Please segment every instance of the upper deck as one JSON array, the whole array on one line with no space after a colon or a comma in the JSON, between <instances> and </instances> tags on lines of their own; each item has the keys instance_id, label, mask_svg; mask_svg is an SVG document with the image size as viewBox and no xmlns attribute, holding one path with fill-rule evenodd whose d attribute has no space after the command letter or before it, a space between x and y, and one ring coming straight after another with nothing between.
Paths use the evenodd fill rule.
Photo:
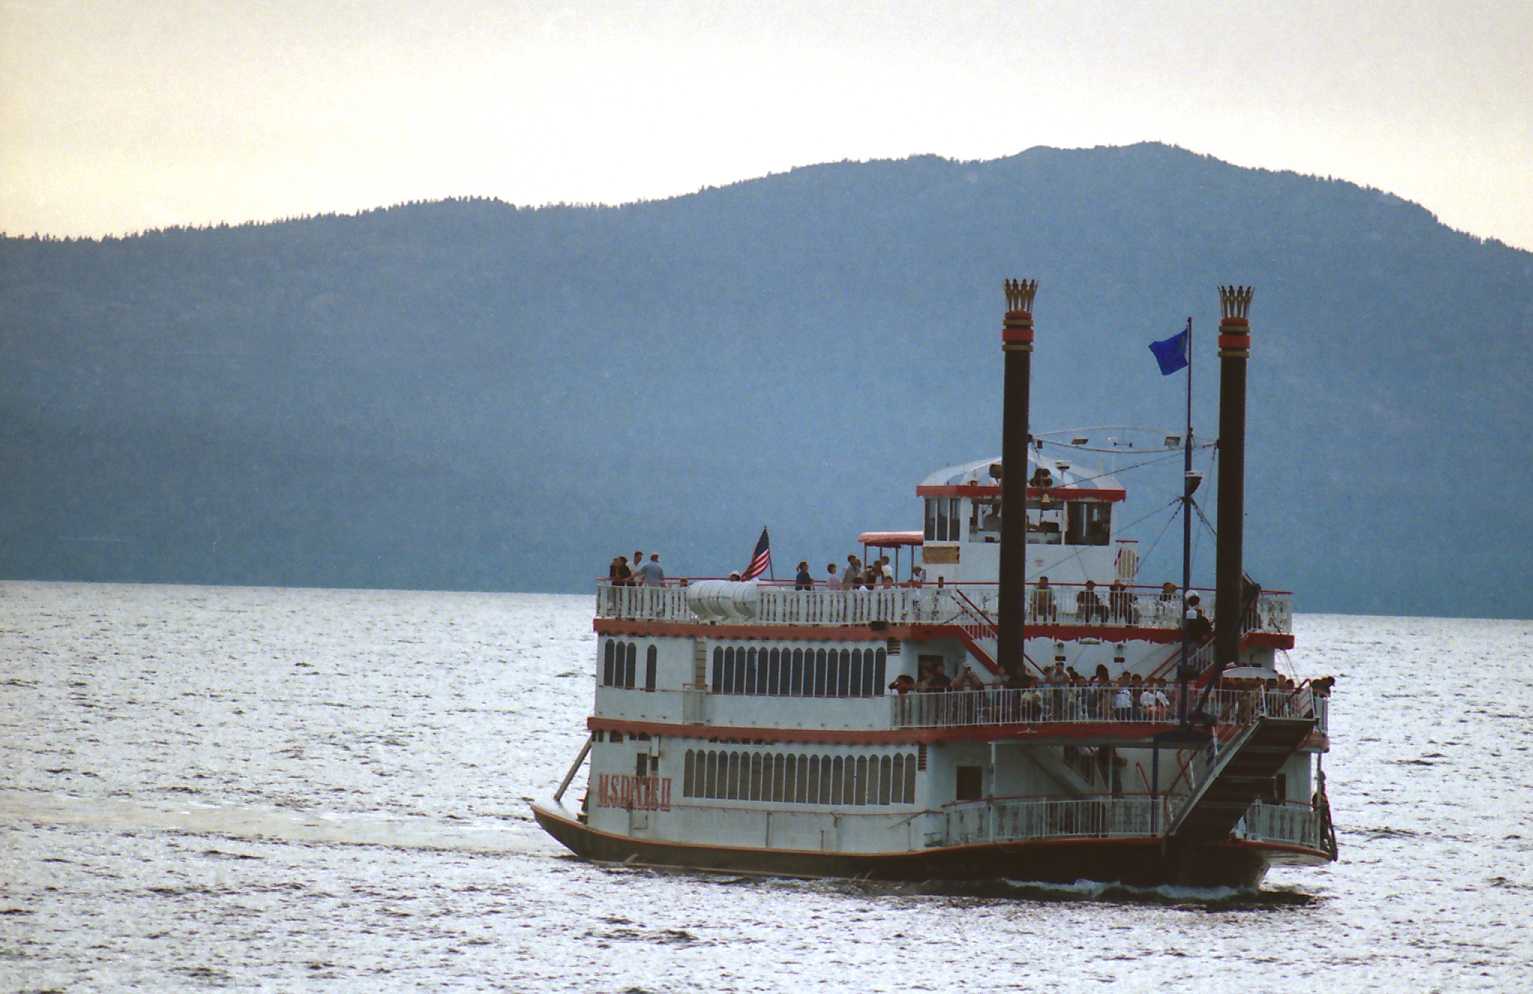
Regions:
<instances>
[{"instance_id":1,"label":"upper deck","mask_svg":"<svg viewBox=\"0 0 1533 994\"><path fill-rule=\"evenodd\" d=\"M713 625L721 624L807 627L945 625L982 627L993 622L998 608L998 583L968 582L900 586L880 589L795 589L790 582L736 582L727 598L699 596L692 579L668 580L663 586L618 586L599 580L596 599L596 618L601 619ZM1161 587L1131 586L1112 588L1060 583L1044 588L1030 585L1025 602L1025 623L1035 634L1064 638L1094 636L1116 640L1137 639L1164 642L1179 640L1182 625L1179 593L1166 594ZM1292 594L1285 591L1262 591L1246 622L1247 632L1278 636L1286 648L1292 637ZM1210 619L1217 609L1214 590L1196 589Z\"/></svg>"}]
</instances>

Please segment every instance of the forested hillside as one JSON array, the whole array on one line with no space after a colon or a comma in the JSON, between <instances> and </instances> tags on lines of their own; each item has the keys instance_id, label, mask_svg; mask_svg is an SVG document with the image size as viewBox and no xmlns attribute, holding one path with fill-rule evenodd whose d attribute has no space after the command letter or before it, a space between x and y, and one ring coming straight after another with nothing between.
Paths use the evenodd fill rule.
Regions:
<instances>
[{"instance_id":1,"label":"forested hillside","mask_svg":"<svg viewBox=\"0 0 1533 994\"><path fill-rule=\"evenodd\" d=\"M665 201L622 206L520 209L486 199L409 205L361 214L80 242L10 237L0 243L0 460L0 575L13 578L579 591L620 551L659 550L672 572L714 573L741 566L763 524L771 525L780 576L799 558L842 558L862 528L919 528L915 483L933 468L999 452L1001 278L1038 277L1033 426L1179 424L1183 380L1159 375L1145 345L1196 321L1196 421L1207 438L1215 428L1217 283L1254 284L1246 564L1266 586L1296 588L1299 610L1533 616L1533 587L1519 578L1529 533L1529 333L1533 328L1533 254L1450 231L1417 205L1345 182L1239 168L1161 145L1073 151L1040 148L982 164L932 159L817 166ZM1135 496L1153 541L1169 492ZM1212 546L1203 542L1199 573L1212 575Z\"/></svg>"}]
</instances>

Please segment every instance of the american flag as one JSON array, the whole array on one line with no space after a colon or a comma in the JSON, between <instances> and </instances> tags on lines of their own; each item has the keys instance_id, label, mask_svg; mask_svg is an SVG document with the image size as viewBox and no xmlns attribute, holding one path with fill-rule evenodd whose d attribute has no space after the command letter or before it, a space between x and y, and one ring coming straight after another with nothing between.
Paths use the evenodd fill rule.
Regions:
<instances>
[{"instance_id":1,"label":"american flag","mask_svg":"<svg viewBox=\"0 0 1533 994\"><path fill-rule=\"evenodd\" d=\"M771 566L771 556L769 536L766 528L764 527L753 553L750 563L742 575L744 580L751 580L767 572Z\"/></svg>"}]
</instances>

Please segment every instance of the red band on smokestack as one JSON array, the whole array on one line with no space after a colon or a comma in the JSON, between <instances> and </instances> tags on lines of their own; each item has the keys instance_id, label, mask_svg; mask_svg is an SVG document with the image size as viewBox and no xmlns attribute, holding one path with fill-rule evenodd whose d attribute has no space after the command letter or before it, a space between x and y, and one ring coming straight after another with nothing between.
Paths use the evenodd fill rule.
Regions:
<instances>
[{"instance_id":1,"label":"red band on smokestack","mask_svg":"<svg viewBox=\"0 0 1533 994\"><path fill-rule=\"evenodd\" d=\"M1247 334L1221 334L1218 338L1218 346L1219 350L1230 349L1237 349L1250 350L1251 336Z\"/></svg>"},{"instance_id":2,"label":"red band on smokestack","mask_svg":"<svg viewBox=\"0 0 1533 994\"><path fill-rule=\"evenodd\" d=\"M1011 329L1007 329L1003 330L1001 338L1003 343L1014 343L1031 344L1034 340L1034 332L1032 328Z\"/></svg>"}]
</instances>

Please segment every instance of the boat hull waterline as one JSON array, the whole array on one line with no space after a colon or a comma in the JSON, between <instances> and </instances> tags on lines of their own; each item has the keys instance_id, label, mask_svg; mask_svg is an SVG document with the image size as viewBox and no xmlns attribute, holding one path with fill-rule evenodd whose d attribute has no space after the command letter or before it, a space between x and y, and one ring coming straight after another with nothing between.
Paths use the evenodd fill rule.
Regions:
<instances>
[{"instance_id":1,"label":"boat hull waterline","mask_svg":"<svg viewBox=\"0 0 1533 994\"><path fill-rule=\"evenodd\" d=\"M868 854L722 846L615 835L590 828L559 805L532 804L533 815L541 828L575 855L594 862L706 872L806 878L832 877L897 882L1010 880L1065 884L1086 880L1138 886L1180 885L1257 888L1271 864L1322 865L1330 858L1323 852L1273 843L1239 842L1186 848L1168 847L1157 838L1125 839L1077 838L980 843L918 851Z\"/></svg>"}]
</instances>

